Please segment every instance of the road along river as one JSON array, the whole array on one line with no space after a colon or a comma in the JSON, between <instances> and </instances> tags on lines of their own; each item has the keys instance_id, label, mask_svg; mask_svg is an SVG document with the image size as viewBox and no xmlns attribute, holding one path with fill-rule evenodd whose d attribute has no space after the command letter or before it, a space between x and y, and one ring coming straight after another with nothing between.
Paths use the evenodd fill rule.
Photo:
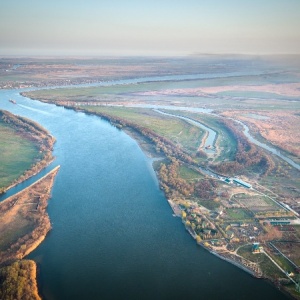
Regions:
<instances>
[{"instance_id":1,"label":"road along river","mask_svg":"<svg viewBox=\"0 0 300 300\"><path fill-rule=\"evenodd\" d=\"M127 135L99 118L52 105L30 100L19 95L19 90L0 90L0 108L31 119L39 123L51 132L57 140L54 149L56 160L54 165L61 165L60 171L57 175L48 209L53 228L47 238L29 257L37 261L39 268L39 278L40 290L45 299L220 299L283 299L287 298L266 281L256 279L232 265L219 259L197 245L183 226L180 219L172 217L172 211L160 189L150 161L141 150L136 142ZM8 99L16 99L17 105L10 103ZM10 193L17 191L21 186L16 186ZM21 187L28 185L31 181L26 181Z\"/></svg>"}]
</instances>

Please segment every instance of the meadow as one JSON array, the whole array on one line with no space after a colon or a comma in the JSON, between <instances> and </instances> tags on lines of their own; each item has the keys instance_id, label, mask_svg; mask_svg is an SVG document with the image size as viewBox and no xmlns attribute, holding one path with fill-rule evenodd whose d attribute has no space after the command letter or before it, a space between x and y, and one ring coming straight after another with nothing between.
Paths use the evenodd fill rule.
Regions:
<instances>
[{"instance_id":1,"label":"meadow","mask_svg":"<svg viewBox=\"0 0 300 300\"><path fill-rule=\"evenodd\" d=\"M90 112L100 112L109 113L110 115L120 117L143 126L147 128L152 130L158 134L169 139L175 143L181 146L189 151L196 152L201 142L201 140L204 135L204 131L182 120L168 116L162 115L150 109L138 108L112 107L88 106L83 106L82 108Z\"/></svg>"},{"instance_id":2,"label":"meadow","mask_svg":"<svg viewBox=\"0 0 300 300\"><path fill-rule=\"evenodd\" d=\"M0 160L0 188L6 187L22 175L25 171L29 169L39 155L39 150L36 145L32 142L25 138L20 136L16 131L5 124L0 120L0 147L1 151Z\"/></svg>"}]
</instances>

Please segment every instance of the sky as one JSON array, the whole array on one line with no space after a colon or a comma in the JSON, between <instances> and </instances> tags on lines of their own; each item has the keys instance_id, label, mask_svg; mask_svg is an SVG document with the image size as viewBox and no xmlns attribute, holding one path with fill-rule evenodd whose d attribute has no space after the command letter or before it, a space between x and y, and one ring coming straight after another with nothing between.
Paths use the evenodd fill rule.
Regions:
<instances>
[{"instance_id":1,"label":"sky","mask_svg":"<svg viewBox=\"0 0 300 300\"><path fill-rule=\"evenodd\" d=\"M53 0L49 1L37 0L0 0L0 55L122 55L165 55L170 56L214 53L267 54L300 54L300 0L145 0Z\"/></svg>"}]
</instances>

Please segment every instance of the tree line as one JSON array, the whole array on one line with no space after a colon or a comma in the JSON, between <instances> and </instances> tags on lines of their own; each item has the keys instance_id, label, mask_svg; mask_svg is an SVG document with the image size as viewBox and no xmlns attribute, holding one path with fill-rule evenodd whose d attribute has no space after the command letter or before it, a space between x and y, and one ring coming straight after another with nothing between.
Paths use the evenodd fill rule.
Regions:
<instances>
[{"instance_id":1,"label":"tree line","mask_svg":"<svg viewBox=\"0 0 300 300\"><path fill-rule=\"evenodd\" d=\"M23 260L15 262L9 266L3 267L0 271L0 299L7 300L42 300L39 296L37 291L36 276L36 266L34 262L30 260Z\"/></svg>"},{"instance_id":2,"label":"tree line","mask_svg":"<svg viewBox=\"0 0 300 300\"><path fill-rule=\"evenodd\" d=\"M228 161L217 164L210 166L218 172L225 174L236 174L238 173L246 168L254 168L259 169L262 175L267 175L275 168L275 164L270 155L265 154L261 149L257 147L252 143L250 143L246 137L240 129L236 125L232 120L225 119L221 119L220 123L228 129L229 133L233 135L233 136L237 142L237 149L234 161Z\"/></svg>"}]
</instances>

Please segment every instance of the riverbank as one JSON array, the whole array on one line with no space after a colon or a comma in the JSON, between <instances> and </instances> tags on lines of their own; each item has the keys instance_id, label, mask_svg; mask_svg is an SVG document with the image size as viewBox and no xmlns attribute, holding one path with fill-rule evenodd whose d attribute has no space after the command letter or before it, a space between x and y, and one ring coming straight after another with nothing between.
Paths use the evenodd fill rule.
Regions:
<instances>
[{"instance_id":1,"label":"riverbank","mask_svg":"<svg viewBox=\"0 0 300 300\"><path fill-rule=\"evenodd\" d=\"M0 203L0 233L2 237L0 245L0 265L11 263L15 260L23 258L39 246L44 239L51 228L50 220L46 210L54 180L60 167L58 166L49 173L31 185L20 192L8 198Z\"/></svg>"},{"instance_id":2,"label":"riverbank","mask_svg":"<svg viewBox=\"0 0 300 300\"><path fill-rule=\"evenodd\" d=\"M240 256L235 255L223 247L220 252L220 250L208 243L199 239L197 239L197 235L192 228L185 226L190 235L194 238L198 245L202 247L212 254L221 259L230 263L248 273L256 278L263 278L263 274L258 265L246 260ZM182 218L182 211L179 206L172 200L168 199L168 203L169 203L174 213L174 216ZM184 219L183 222L184 224Z\"/></svg>"}]
</instances>

